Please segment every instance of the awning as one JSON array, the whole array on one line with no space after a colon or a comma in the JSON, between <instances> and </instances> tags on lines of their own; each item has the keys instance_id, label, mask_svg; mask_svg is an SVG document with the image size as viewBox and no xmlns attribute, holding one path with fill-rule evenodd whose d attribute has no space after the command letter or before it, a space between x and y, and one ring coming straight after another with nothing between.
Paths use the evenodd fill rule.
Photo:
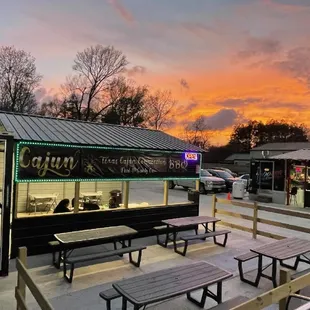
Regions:
<instances>
[{"instance_id":1,"label":"awning","mask_svg":"<svg viewBox=\"0 0 310 310\"><path fill-rule=\"evenodd\" d=\"M274 156L270 157L273 159L277 159L292 160L298 160L302 161L306 160L310 160L310 149L301 149L299 150L290 152Z\"/></svg>"}]
</instances>

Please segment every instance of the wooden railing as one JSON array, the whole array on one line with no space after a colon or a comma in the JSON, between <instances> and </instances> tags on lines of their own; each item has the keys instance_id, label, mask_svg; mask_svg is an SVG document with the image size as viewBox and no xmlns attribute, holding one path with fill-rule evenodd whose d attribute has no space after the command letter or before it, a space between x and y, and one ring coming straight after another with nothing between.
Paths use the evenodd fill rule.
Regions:
<instances>
[{"instance_id":1,"label":"wooden railing","mask_svg":"<svg viewBox=\"0 0 310 310\"><path fill-rule=\"evenodd\" d=\"M19 250L18 258L16 258L16 266L18 274L17 277L17 285L15 289L15 296L17 303L17 310L28 310L26 303L26 287L28 287L30 291L38 303L41 309L46 310L53 310L53 308L49 302L44 296L30 275L26 266L27 264L27 248L22 246Z\"/></svg>"},{"instance_id":2,"label":"wooden railing","mask_svg":"<svg viewBox=\"0 0 310 310\"><path fill-rule=\"evenodd\" d=\"M309 273L291 281L290 271L281 267L280 272L280 286L262 294L242 304L231 309L232 310L258 310L263 309L271 305L279 302L279 310L286 310L287 297L292 294L310 285L310 273Z\"/></svg>"},{"instance_id":3,"label":"wooden railing","mask_svg":"<svg viewBox=\"0 0 310 310\"><path fill-rule=\"evenodd\" d=\"M280 208L262 206L258 205L257 202L252 203L240 201L223 199L218 198L213 194L212 207L212 214L215 218L217 214L220 214L228 216L247 220L252 222L250 227L244 226L238 224L232 223L225 221L221 221L222 225L226 226L251 233L254 239L256 239L257 235L280 240L286 237L276 234L258 229L258 223L260 223L282 228L295 231L306 233L310 233L310 228L303 227L266 219L262 218L258 216L258 211L269 212L275 214L287 215L300 218L306 219L310 219L310 214L298 212L290 210L278 209ZM218 204L228 204L252 210L252 215L248 215L236 212L229 211L219 208Z\"/></svg>"}]
</instances>

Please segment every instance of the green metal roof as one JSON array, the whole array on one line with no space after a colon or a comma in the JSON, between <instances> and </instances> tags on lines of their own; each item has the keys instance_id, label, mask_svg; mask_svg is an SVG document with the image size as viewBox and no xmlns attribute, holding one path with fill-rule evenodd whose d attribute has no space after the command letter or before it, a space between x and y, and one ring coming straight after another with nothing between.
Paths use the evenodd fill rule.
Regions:
<instances>
[{"instance_id":1,"label":"green metal roof","mask_svg":"<svg viewBox=\"0 0 310 310\"><path fill-rule=\"evenodd\" d=\"M165 133L157 130L108 124L81 121L22 114L13 113L0 111L0 127L6 131L13 134L15 140L24 141L45 142L71 144L90 145L94 145L119 148L130 148L156 150L177 151L188 151L203 152L203 150L197 147Z\"/></svg>"}]
</instances>

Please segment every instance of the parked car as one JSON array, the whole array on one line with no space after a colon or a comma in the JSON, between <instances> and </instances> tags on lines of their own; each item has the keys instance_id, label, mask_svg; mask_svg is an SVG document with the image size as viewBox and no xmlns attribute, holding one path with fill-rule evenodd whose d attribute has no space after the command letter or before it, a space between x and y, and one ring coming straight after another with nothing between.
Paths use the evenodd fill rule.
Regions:
<instances>
[{"instance_id":1,"label":"parked car","mask_svg":"<svg viewBox=\"0 0 310 310\"><path fill-rule=\"evenodd\" d=\"M234 177L238 177L238 174L231 171L230 169L221 167L212 167L214 168L209 168L215 170L220 170L225 171L232 175Z\"/></svg>"},{"instance_id":2,"label":"parked car","mask_svg":"<svg viewBox=\"0 0 310 310\"><path fill-rule=\"evenodd\" d=\"M200 183L199 192L202 194L210 192L222 192L226 190L226 185L225 181L221 178L215 177L210 174L207 170L203 169L201 171ZM194 188L196 187L196 182L197 181L193 180L180 179L180 180L169 181L169 188L172 189L176 187L174 186L181 186L185 189Z\"/></svg>"},{"instance_id":3,"label":"parked car","mask_svg":"<svg viewBox=\"0 0 310 310\"><path fill-rule=\"evenodd\" d=\"M232 190L232 186L234 182L238 181L238 178L233 177L231 174L226 171L222 170L211 169L207 169L210 174L215 177L221 178L225 180L226 188L226 192L228 192Z\"/></svg>"},{"instance_id":4,"label":"parked car","mask_svg":"<svg viewBox=\"0 0 310 310\"><path fill-rule=\"evenodd\" d=\"M250 175L248 174L243 174L245 175L241 175L241 176L237 178L244 183L246 191L248 189L250 181Z\"/></svg>"}]
</instances>

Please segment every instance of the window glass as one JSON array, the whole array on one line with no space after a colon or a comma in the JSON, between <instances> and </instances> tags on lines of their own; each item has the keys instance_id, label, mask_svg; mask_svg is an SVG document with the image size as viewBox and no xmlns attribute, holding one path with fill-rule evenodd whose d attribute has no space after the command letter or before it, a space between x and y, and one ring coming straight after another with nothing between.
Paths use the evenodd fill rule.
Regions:
<instances>
[{"instance_id":1,"label":"window glass","mask_svg":"<svg viewBox=\"0 0 310 310\"><path fill-rule=\"evenodd\" d=\"M260 187L261 189L265 189L272 190L273 171L273 162L261 162L259 171L260 183Z\"/></svg>"},{"instance_id":2,"label":"window glass","mask_svg":"<svg viewBox=\"0 0 310 310\"><path fill-rule=\"evenodd\" d=\"M274 176L274 190L279 191L284 191L285 185L285 161L283 160L278 160L280 161L275 161Z\"/></svg>"},{"instance_id":3,"label":"window glass","mask_svg":"<svg viewBox=\"0 0 310 310\"><path fill-rule=\"evenodd\" d=\"M229 178L233 178L233 176L227 172L225 171L219 171L216 173L218 173L220 177L225 179Z\"/></svg>"},{"instance_id":4,"label":"window glass","mask_svg":"<svg viewBox=\"0 0 310 310\"><path fill-rule=\"evenodd\" d=\"M212 176L212 174L211 174L206 170L201 170L201 176L208 177Z\"/></svg>"}]
</instances>

